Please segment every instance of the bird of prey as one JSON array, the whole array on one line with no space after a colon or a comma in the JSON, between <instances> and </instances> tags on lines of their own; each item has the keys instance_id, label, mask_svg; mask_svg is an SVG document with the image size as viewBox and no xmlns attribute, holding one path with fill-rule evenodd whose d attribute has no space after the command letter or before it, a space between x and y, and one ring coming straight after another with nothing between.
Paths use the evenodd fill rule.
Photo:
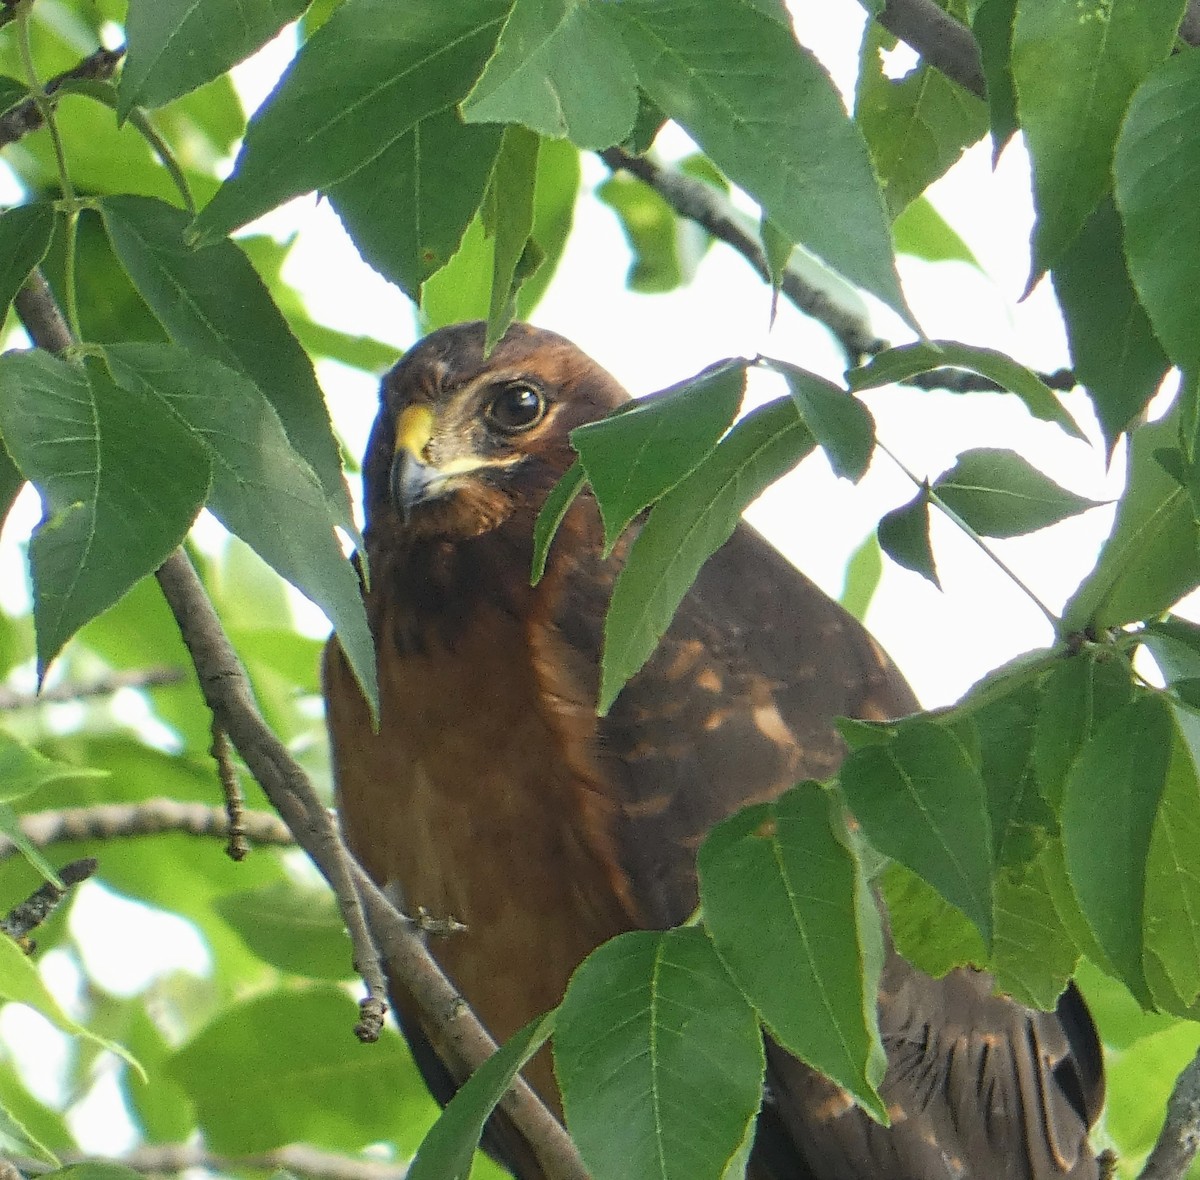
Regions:
<instances>
[{"instance_id":1,"label":"bird of prey","mask_svg":"<svg viewBox=\"0 0 1200 1180\"><path fill-rule=\"evenodd\" d=\"M368 613L377 649L381 709L377 733L336 639L326 651L325 690L341 818L350 843L368 872L414 907L461 920L468 928L430 949L498 1041L558 1003L573 970L598 944L626 930L678 925L697 907L695 851L708 829L749 802L773 798L802 779L829 777L845 753L834 718L891 719L916 709L909 687L867 632L743 523L704 567L655 654L603 718L595 715L603 618L625 546L605 558L595 505L584 495L567 512L539 585L529 585L533 526L545 496L573 462L568 433L629 400L617 381L564 337L517 323L488 355L483 323L434 331L387 373L364 464ZM890 1129L870 1121L840 1089L768 1043L768 1082L748 1174L758 1180L1095 1180L1099 1167L1086 1139L1103 1097L1099 1044L1086 1007L1071 987L1051 1014L993 995L990 976L967 968L933 980L888 950L878 1008L888 1067L880 1092L893 1115ZM422 1074L442 1102L455 1087L410 997L393 987L393 1002ZM542 1174L526 1146L500 1118L492 1121L489 1144L523 1180ZM525 1071L552 1106L559 1100L549 1057L543 1052Z\"/></svg>"}]
</instances>

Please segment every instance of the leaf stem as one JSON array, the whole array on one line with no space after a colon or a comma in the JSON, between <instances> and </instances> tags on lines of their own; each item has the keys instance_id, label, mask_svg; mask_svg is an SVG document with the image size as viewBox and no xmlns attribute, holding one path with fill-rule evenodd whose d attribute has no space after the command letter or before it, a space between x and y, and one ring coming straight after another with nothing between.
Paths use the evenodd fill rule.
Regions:
<instances>
[{"instance_id":1,"label":"leaf stem","mask_svg":"<svg viewBox=\"0 0 1200 1180\"><path fill-rule=\"evenodd\" d=\"M923 489L927 498L988 556L991 560L1035 605L1050 623L1057 636L1061 630L1061 621L1041 600L1037 595L1003 560L984 540L981 536L938 496L936 492L906 466L882 440L877 439L876 444L918 488Z\"/></svg>"},{"instance_id":2,"label":"leaf stem","mask_svg":"<svg viewBox=\"0 0 1200 1180\"><path fill-rule=\"evenodd\" d=\"M54 101L38 77L32 51L30 32L30 15L33 0L19 0L16 10L20 51L30 93L41 115L52 142L60 184L66 209L66 233L64 257L64 289L66 318L74 339L83 339L80 331L75 277L77 232L79 213L78 199L70 177L64 145L56 122Z\"/></svg>"}]
</instances>

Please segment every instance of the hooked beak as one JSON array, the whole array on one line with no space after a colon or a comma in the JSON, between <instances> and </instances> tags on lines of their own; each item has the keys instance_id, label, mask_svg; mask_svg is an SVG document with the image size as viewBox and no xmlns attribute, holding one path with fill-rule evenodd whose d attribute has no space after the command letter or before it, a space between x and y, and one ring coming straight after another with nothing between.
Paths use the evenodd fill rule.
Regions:
<instances>
[{"instance_id":1,"label":"hooked beak","mask_svg":"<svg viewBox=\"0 0 1200 1180\"><path fill-rule=\"evenodd\" d=\"M437 468L427 463L423 456L433 432L435 420L432 410L426 406L408 406L399 416L396 429L394 455L390 469L389 486L392 500L407 525L415 506L439 495L445 488L445 475Z\"/></svg>"}]
</instances>

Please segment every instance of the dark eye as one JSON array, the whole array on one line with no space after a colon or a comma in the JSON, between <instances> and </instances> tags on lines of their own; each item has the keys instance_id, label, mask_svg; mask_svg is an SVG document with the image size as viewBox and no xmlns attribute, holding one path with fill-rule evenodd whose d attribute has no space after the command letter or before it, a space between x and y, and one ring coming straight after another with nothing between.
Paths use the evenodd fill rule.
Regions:
<instances>
[{"instance_id":1,"label":"dark eye","mask_svg":"<svg viewBox=\"0 0 1200 1180\"><path fill-rule=\"evenodd\" d=\"M539 391L526 383L513 383L502 388L488 405L485 412L489 424L506 433L517 433L531 428L543 417L546 407L545 399Z\"/></svg>"}]
</instances>

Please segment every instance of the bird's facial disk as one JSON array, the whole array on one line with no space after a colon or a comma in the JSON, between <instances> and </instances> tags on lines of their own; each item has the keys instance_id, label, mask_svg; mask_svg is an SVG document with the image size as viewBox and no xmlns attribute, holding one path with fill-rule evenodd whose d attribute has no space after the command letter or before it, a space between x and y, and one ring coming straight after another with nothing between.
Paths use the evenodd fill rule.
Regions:
<instances>
[{"instance_id":1,"label":"bird's facial disk","mask_svg":"<svg viewBox=\"0 0 1200 1180\"><path fill-rule=\"evenodd\" d=\"M544 448L556 406L538 382L516 377L475 382L431 403L422 400L404 406L396 416L393 454L389 474L389 495L407 530L475 534L498 524L511 510L511 487L516 471Z\"/></svg>"}]
</instances>

